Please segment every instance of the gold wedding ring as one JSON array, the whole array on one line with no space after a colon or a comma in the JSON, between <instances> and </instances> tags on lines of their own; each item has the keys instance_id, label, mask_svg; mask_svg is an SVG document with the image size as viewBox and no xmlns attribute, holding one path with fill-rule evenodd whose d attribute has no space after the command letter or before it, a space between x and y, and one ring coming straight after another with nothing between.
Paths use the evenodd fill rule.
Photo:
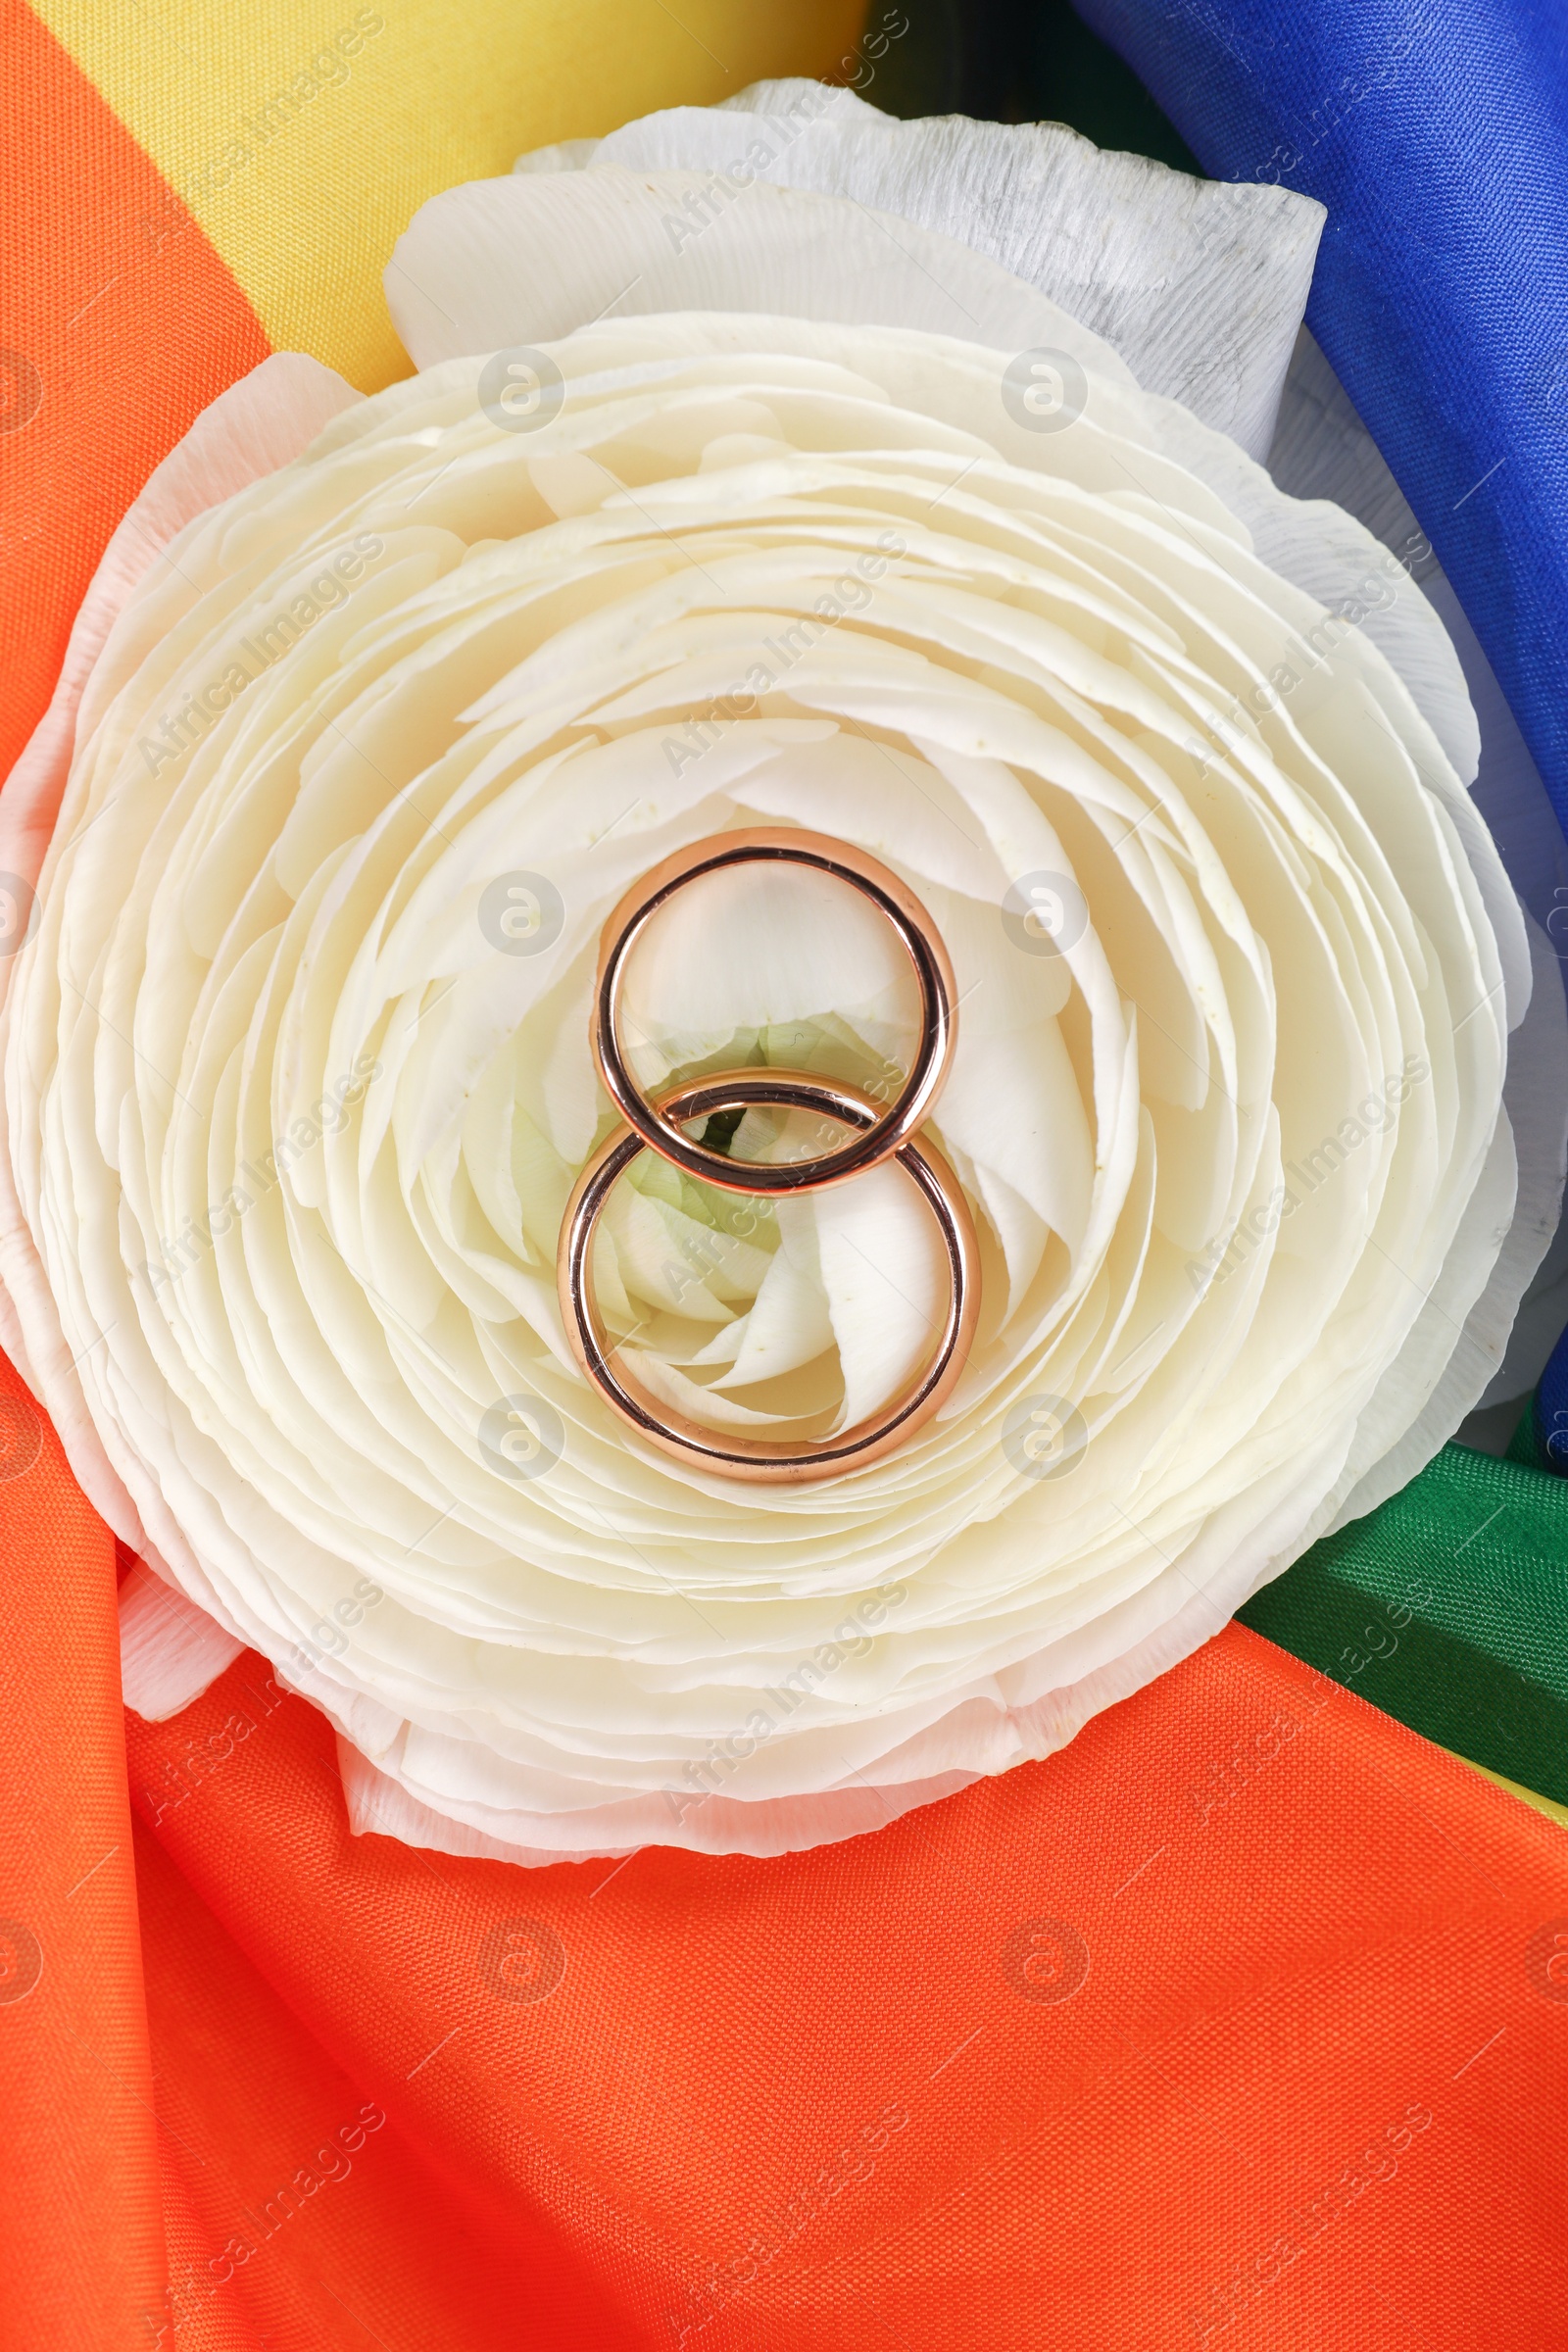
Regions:
<instances>
[{"instance_id":1,"label":"gold wedding ring","mask_svg":"<svg viewBox=\"0 0 1568 2352\"><path fill-rule=\"evenodd\" d=\"M675 853L645 875L612 910L602 936L595 1003L593 1051L605 1087L629 1127L649 1148L693 1178L754 1196L783 1195L844 1181L894 1155L929 1114L947 1074L955 1034L956 986L947 951L918 899L881 862L844 843L803 828L755 828L728 832ZM862 893L890 922L912 967L921 1000L921 1034L911 1069L895 1101L844 1146L815 1159L747 1166L682 1134L677 1122L647 1100L624 1061L617 1032L620 995L630 955L649 922L676 892L700 878L747 863L792 863L826 873Z\"/></svg>"},{"instance_id":2,"label":"gold wedding ring","mask_svg":"<svg viewBox=\"0 0 1568 2352\"><path fill-rule=\"evenodd\" d=\"M805 1485L859 1469L900 1446L940 1407L966 1362L978 1315L979 1276L975 1230L957 1179L940 1152L913 1137L946 1078L955 1039L956 988L946 949L917 899L880 862L844 844L803 829L758 828L719 835L661 862L618 904L603 932L593 1018L593 1050L607 1088L625 1119L582 1169L564 1217L558 1264L559 1293L566 1333L583 1372L619 1416L656 1446L693 1465L745 1481ZM693 1420L655 1399L625 1361L626 1342L610 1338L592 1293L591 1268L597 1222L615 1184L645 1149L721 1190L761 1198L822 1190L893 1158L915 1185L940 1230L949 1275L948 1309L925 1359L888 1403L850 1428L806 1445L738 1436ZM678 889L704 875L746 862L793 862L827 873L861 891L893 925L911 966L921 997L921 1036L908 1076L886 1109L858 1088L796 1071L749 1066L663 1090L652 1102L639 1091L621 1055L616 1019L627 957L645 925ZM720 1113L761 1108L809 1111L850 1131L848 1143L808 1158L777 1162L743 1161L688 1137L685 1127Z\"/></svg>"}]
</instances>

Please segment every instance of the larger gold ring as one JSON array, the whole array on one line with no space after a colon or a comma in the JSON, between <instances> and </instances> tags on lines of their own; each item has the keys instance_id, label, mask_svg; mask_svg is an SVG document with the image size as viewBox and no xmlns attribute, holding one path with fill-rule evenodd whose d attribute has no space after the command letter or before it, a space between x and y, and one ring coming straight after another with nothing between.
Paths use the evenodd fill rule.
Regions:
<instances>
[{"instance_id":1,"label":"larger gold ring","mask_svg":"<svg viewBox=\"0 0 1568 2352\"><path fill-rule=\"evenodd\" d=\"M928 1359L881 1410L832 1437L804 1446L720 1433L659 1405L618 1359L626 1343L610 1340L592 1295L590 1268L597 1222L614 1183L647 1146L641 1133L622 1129L612 1134L583 1169L566 1207L559 1264L559 1291L565 1330L582 1370L619 1415L664 1451L709 1470L754 1482L806 1484L848 1473L874 1461L901 1444L937 1411L963 1368L973 1337L979 1302L977 1245L972 1221L956 1178L940 1153L913 1140L897 1147L896 1159L917 1186L943 1236L950 1275L949 1308ZM686 1085L662 1094L653 1107L662 1124L763 1105L813 1110L857 1130L862 1139L880 1123L876 1104L857 1088L757 1069Z\"/></svg>"},{"instance_id":2,"label":"larger gold ring","mask_svg":"<svg viewBox=\"0 0 1568 2352\"><path fill-rule=\"evenodd\" d=\"M842 1182L897 1154L933 1108L950 1064L956 1026L956 983L946 948L917 898L880 861L846 844L802 828L755 828L730 831L679 851L653 868L621 900L604 926L595 997L594 1053L606 1089L629 1127L649 1148L695 1179L755 1197L772 1197ZM876 906L893 927L913 970L921 1000L921 1035L910 1071L893 1102L837 1150L811 1159L741 1166L726 1153L683 1135L676 1120L648 1101L625 1063L618 1036L619 1002L628 960L647 924L676 892L705 875L749 862L797 863L828 874L856 889ZM722 1073L714 1083L755 1073Z\"/></svg>"}]
</instances>

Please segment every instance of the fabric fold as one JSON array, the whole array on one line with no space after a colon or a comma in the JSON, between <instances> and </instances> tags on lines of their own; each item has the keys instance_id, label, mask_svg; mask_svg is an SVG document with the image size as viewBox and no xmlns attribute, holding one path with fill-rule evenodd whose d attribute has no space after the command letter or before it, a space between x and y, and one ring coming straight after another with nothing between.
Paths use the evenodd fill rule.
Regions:
<instances>
[{"instance_id":1,"label":"fabric fold","mask_svg":"<svg viewBox=\"0 0 1568 2352\"><path fill-rule=\"evenodd\" d=\"M1185 2339L1221 2342L1238 2318L1335 2352L1385 2338L1377 2298L1345 2292L1344 2244L1437 2352L1539 2352L1554 2330L1564 2196L1555 2172L1520 2156L1551 2134L1568 2083L1544 1932L1568 1915L1568 1839L1552 1825L1248 1630L1236 1626L1053 1755L851 1844L761 1862L657 1851L529 1874L348 1833L326 1726L296 1698L258 1718L258 1662L241 1660L178 1728L201 1744L243 1710L256 1729L157 1823L157 1838L190 1889L346 2075L438 2172L466 2177L501 2228L542 2230L601 2299L583 2308L581 2340L784 2352L860 2352L871 2323L911 2346L977 2352L1032 2334L1044 2299L1063 2338L1158 2352ZM126 1719L134 1786L159 1788L174 1731Z\"/></svg>"},{"instance_id":2,"label":"fabric fold","mask_svg":"<svg viewBox=\"0 0 1568 2352\"><path fill-rule=\"evenodd\" d=\"M1564 821L1568 824L1568 660L1560 626L1568 586L1568 237L1559 192L1568 176L1568 70L1553 14L1440 0L1419 12L1335 0L1281 10L1273 1L1077 0L1082 17L1130 63L1212 175L1280 185L1316 197L1329 211L1306 319L1434 544Z\"/></svg>"}]
</instances>

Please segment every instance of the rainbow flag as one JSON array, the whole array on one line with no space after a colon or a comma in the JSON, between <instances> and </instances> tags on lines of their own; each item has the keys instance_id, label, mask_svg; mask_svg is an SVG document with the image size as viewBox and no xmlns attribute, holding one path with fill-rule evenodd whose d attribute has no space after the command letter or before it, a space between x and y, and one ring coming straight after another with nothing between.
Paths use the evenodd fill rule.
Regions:
<instances>
[{"instance_id":1,"label":"rainbow flag","mask_svg":"<svg viewBox=\"0 0 1568 2352\"><path fill-rule=\"evenodd\" d=\"M1018 2344L1542 2352L1563 2342L1561 2121L1568 2089L1568 1844L1550 1800L1568 1805L1568 1497L1528 1436L1503 1463L1452 1446L1399 1496L1311 1553L1194 1658L1087 1727L1068 1748L848 1843L764 1862L647 1849L624 1862L523 1871L350 1836L329 1727L250 1654L172 1722L146 1725L120 1704L116 1549L20 1379L0 1379L0 2345L76 2352L303 2352L589 2345L665 2352L992 2352ZM305 350L370 391L406 371L379 286L392 242L432 192L663 104L710 102L765 74L843 74L860 30L859 0L0 0L0 477L3 481L1 775L44 710L93 564L132 496L206 403L273 349ZM1211 172L1286 175L1331 208L1311 321L1439 547L1546 777L1568 809L1562 611L1568 448L1561 431L1564 57L1543 12L1315 0L1085 0Z\"/></svg>"}]
</instances>

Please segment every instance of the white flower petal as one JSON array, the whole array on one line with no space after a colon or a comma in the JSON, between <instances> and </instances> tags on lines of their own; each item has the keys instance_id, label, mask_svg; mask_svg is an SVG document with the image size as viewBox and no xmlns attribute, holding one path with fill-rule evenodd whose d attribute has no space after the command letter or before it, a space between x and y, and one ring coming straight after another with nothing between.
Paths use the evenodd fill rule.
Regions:
<instances>
[{"instance_id":1,"label":"white flower petal","mask_svg":"<svg viewBox=\"0 0 1568 2352\"><path fill-rule=\"evenodd\" d=\"M1067 1739L1089 1714L1195 1645L1375 1481L1423 1459L1495 1357L1508 1305L1549 1217L1551 1120L1521 1117L1521 1225L1505 1240L1515 1156L1502 1087L1563 1058L1563 1015L1531 978L1496 854L1463 798L1466 711L1440 630L1419 612L1313 638L1329 591L1365 556L1355 525L1284 500L1231 444L1156 396L1092 331L939 228L868 209L861 170L936 206L933 154L966 157L962 210L1038 167L1088 202L1100 165L1055 139L887 125L850 105L877 149L852 164L836 122L802 150L854 194L760 185L704 212L704 174L571 156L424 209L389 281L429 372L335 418L305 459L187 530L180 592L133 597L97 679L4 1023L6 1165L17 1196L18 1315L72 1455L101 1463L171 1575L339 1724L355 1826L528 1861L662 1841L765 1853L851 1834ZM981 1332L959 1387L917 1441L857 1476L799 1491L736 1488L631 1440L573 1370L554 1297L555 1233L575 1170L607 1128L585 1034L598 928L625 888L675 846L764 820L836 830L905 872L949 938L962 996L956 1063L936 1129L974 1203L984 1268ZM932 1226L896 1170L771 1212L643 1160L604 1222L599 1298L649 1387L717 1427L819 1426L874 1409L925 1348L944 1298ZM744 1059L884 1079L910 1050L906 975L851 905L749 887L677 908L638 961L630 1010L651 1071ZM1260 419L1297 283L1282 266L1261 300L1270 237L1305 251L1306 215L1196 193L1169 263L1231 338ZM480 353L576 328L554 346L562 411L519 435L479 404ZM1004 397L1007 359L1049 341L1084 368L1084 413L1045 433ZM148 756L171 711L293 612L294 628L192 744ZM1129 339L1140 333L1140 236L1105 303ZM785 94L761 92L711 140L790 122ZM551 935L516 954L495 924L497 888ZM1031 935L1009 894L1043 881L1060 937ZM1203 400L1168 318L1144 352ZM1233 218L1236 249L1193 256L1205 220ZM753 1112L731 1150L778 1148ZM1135 208L1171 190L1139 166ZM325 565L363 551L342 594Z\"/></svg>"},{"instance_id":2,"label":"white flower petal","mask_svg":"<svg viewBox=\"0 0 1568 2352\"><path fill-rule=\"evenodd\" d=\"M119 1606L122 1682L123 1702L146 1721L164 1721L180 1712L206 1690L240 1653L245 1645L179 1591L143 1571L130 1575L122 1586Z\"/></svg>"},{"instance_id":3,"label":"white flower petal","mask_svg":"<svg viewBox=\"0 0 1568 2352\"><path fill-rule=\"evenodd\" d=\"M114 639L118 617L140 587L170 574L169 550L203 512L250 482L268 477L300 454L333 416L359 404L362 397L333 370L303 355L277 353L217 397L156 469L111 538L75 620L50 707L8 777L0 801L0 869L33 888L38 882L76 747L90 729L116 673ZM63 1359L31 1362L18 1300L30 1294L38 1299L34 1344L54 1359L58 1344L38 1257L18 1208L6 1158L0 1153L0 1344L38 1396L49 1378L74 1470L95 1505L123 1540L142 1549L142 1532L133 1507L99 1444ZM0 959L0 1004L15 966Z\"/></svg>"},{"instance_id":4,"label":"white flower petal","mask_svg":"<svg viewBox=\"0 0 1568 2352\"><path fill-rule=\"evenodd\" d=\"M1389 608L1370 613L1362 625L1377 638L1441 734L1447 732L1423 698L1422 678L1433 673L1434 653L1404 654L1401 631L1388 632L1395 609L1417 624L1445 667L1456 657L1479 730L1479 760L1454 759L1462 780L1474 774L1473 796L1520 902L1554 941L1568 894L1568 846L1543 782L1472 628L1390 469L1314 340L1303 327L1289 370L1278 429L1267 463L1274 480L1295 501L1335 502L1386 550L1385 560L1348 567L1337 592L1354 607L1385 597ZM1520 1203L1509 1260L1524 1267L1517 1239L1548 1212L1568 1116L1568 1101L1544 1064L1535 1069L1534 1021L1530 1036L1514 1037L1507 1097L1519 1146ZM1505 1358L1480 1401L1490 1406L1532 1389L1568 1318L1568 1220L1558 1218L1538 1266L1525 1268L1526 1287L1512 1323ZM1516 1303L1513 1289L1496 1285L1496 1310L1505 1323ZM1304 586L1313 584L1303 573L1281 564ZM1547 985L1538 952L1537 988ZM1550 984L1562 991L1561 957ZM1451 709L1451 683L1439 688ZM1442 628L1423 623L1429 608Z\"/></svg>"},{"instance_id":5,"label":"white flower petal","mask_svg":"<svg viewBox=\"0 0 1568 2352\"><path fill-rule=\"evenodd\" d=\"M724 205L713 198L702 172L596 168L581 173L534 173L466 184L427 201L398 242L386 271L387 299L398 333L418 366L429 367L460 355L550 342L610 313L623 319L669 311L758 312L845 323L907 325L1013 351L1049 345L1097 362L1111 380L1131 381L1116 360L1055 304L955 239L858 203L760 182Z\"/></svg>"},{"instance_id":6,"label":"white flower petal","mask_svg":"<svg viewBox=\"0 0 1568 2352\"><path fill-rule=\"evenodd\" d=\"M697 172L726 187L758 180L843 197L958 241L1040 291L1109 344L1147 390L1167 395L1260 458L1267 452L1326 213L1315 201L1279 186L1202 181L1137 155L1104 152L1060 123L986 123L956 116L898 122L839 90L763 84L717 109L680 108L639 119L600 142L588 162L643 172ZM764 113L757 102L769 90L775 99Z\"/></svg>"}]
</instances>

